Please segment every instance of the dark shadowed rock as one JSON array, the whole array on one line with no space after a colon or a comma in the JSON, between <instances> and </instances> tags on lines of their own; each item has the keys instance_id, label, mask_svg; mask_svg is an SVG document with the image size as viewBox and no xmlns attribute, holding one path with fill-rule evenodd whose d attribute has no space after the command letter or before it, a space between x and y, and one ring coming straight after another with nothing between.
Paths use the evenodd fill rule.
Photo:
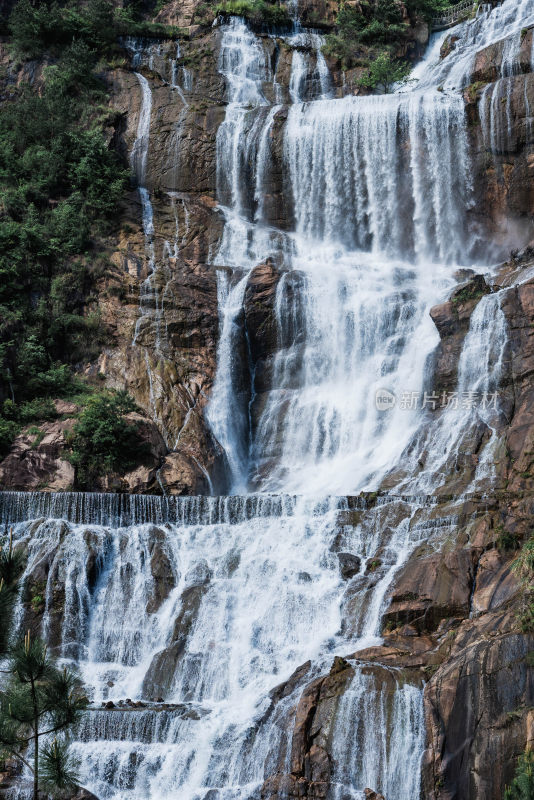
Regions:
<instances>
[{"instance_id":1,"label":"dark shadowed rock","mask_svg":"<svg viewBox=\"0 0 534 800\"><path fill-rule=\"evenodd\" d=\"M348 580L358 573L360 570L361 564L361 560L358 556L345 552L340 552L338 555L340 570L342 576L344 580Z\"/></svg>"}]
</instances>

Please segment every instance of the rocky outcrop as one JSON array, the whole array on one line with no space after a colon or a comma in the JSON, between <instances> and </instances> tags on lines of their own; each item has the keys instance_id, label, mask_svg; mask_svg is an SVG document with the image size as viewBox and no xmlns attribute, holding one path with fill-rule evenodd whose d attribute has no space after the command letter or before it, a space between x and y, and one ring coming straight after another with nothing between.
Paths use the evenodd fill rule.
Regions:
<instances>
[{"instance_id":1,"label":"rocky outcrop","mask_svg":"<svg viewBox=\"0 0 534 800\"><path fill-rule=\"evenodd\" d=\"M280 772L266 779L261 791L262 800L282 800L282 798L325 798L328 792L332 771L331 757L329 752L336 708L345 688L354 675L354 668L342 659L336 658L329 675L317 679L304 688L296 709L295 720L292 737L290 759L290 773Z\"/></svg>"},{"instance_id":2,"label":"rocky outcrop","mask_svg":"<svg viewBox=\"0 0 534 800\"><path fill-rule=\"evenodd\" d=\"M195 621L201 601L210 579L209 572L200 572L194 579L194 583L184 590L182 594L180 615L176 618L170 644L163 650L155 655L143 683L143 695L148 698L165 698L172 689L179 670L180 661L184 655L188 634ZM182 698L187 701L191 698L186 690ZM195 687L191 686L190 690L191 694Z\"/></svg>"},{"instance_id":3,"label":"rocky outcrop","mask_svg":"<svg viewBox=\"0 0 534 800\"><path fill-rule=\"evenodd\" d=\"M532 443L534 439L534 416L532 390L532 376L534 368L534 343L532 333L534 322L534 282L527 281L506 292L502 306L508 323L510 354L510 378L514 391L514 405L509 424L505 434L505 448L507 471L506 478L508 488L513 491L530 490L534 487L534 461L532 455ZM529 258L527 253L525 266L528 270ZM516 264L510 263L509 268L514 268Z\"/></svg>"},{"instance_id":4,"label":"rocky outcrop","mask_svg":"<svg viewBox=\"0 0 534 800\"><path fill-rule=\"evenodd\" d=\"M433 389L440 395L444 392L452 392L457 388L458 365L465 336L468 330L471 316L476 305L483 295L491 291L483 276L472 274L472 278L466 275L467 279L456 288L447 302L431 308L430 315L440 335L440 341L434 355L434 374ZM458 276L460 279L465 276Z\"/></svg>"},{"instance_id":5,"label":"rocky outcrop","mask_svg":"<svg viewBox=\"0 0 534 800\"><path fill-rule=\"evenodd\" d=\"M505 38L477 53L472 75L472 83L465 92L467 113L470 120L470 133L476 157L476 168L474 184L477 201L473 212L481 231L490 223L492 239L499 253L526 243L533 237L532 219L534 210L534 193L532 189L532 171L534 167L534 135L531 122L531 111L534 101L534 76L531 59L533 28L522 31L518 49L513 54L515 67L505 66L504 61L510 59L510 45L515 50L515 43Z\"/></svg>"},{"instance_id":6,"label":"rocky outcrop","mask_svg":"<svg viewBox=\"0 0 534 800\"><path fill-rule=\"evenodd\" d=\"M7 456L0 463L0 488L4 490L27 491L48 491L52 492L73 490L76 484L76 471L69 459L70 438L81 410L80 406L60 400L55 400L58 420L27 426L16 438ZM121 473L103 474L97 478L95 489L103 491L119 491L134 494L153 493L161 489L158 479L158 472L168 451L156 424L141 413L133 412L125 415L125 419L137 429L143 455L135 469Z\"/></svg>"},{"instance_id":7,"label":"rocky outcrop","mask_svg":"<svg viewBox=\"0 0 534 800\"><path fill-rule=\"evenodd\" d=\"M384 643L334 660L330 673L309 681L309 665L293 676L286 692L279 690L272 695L277 703L308 679L296 704L288 773L282 767L264 781L262 799L279 800L283 797L325 798L335 773L332 744L341 699L355 679L377 683L374 690L387 709L400 677L416 686L425 681L424 698L427 737L423 768L422 796L427 800L500 800L513 775L516 758L534 738L534 677L529 666L534 638L519 629L517 610L522 590L511 568L516 551L509 549L507 535L528 536L532 502L511 494L499 494L490 500L478 496L459 504L451 498L431 512L450 535L439 553L424 542L397 575L387 600L388 605L384 618ZM360 526L366 511L340 515L344 537L348 535L347 525ZM359 711L354 710L351 720L353 735L358 737ZM379 788L366 787L366 797L381 797ZM364 496L362 506L376 502ZM487 769L489 753L493 769Z\"/></svg>"},{"instance_id":8,"label":"rocky outcrop","mask_svg":"<svg viewBox=\"0 0 534 800\"><path fill-rule=\"evenodd\" d=\"M33 490L64 491L73 488L75 476L75 469L64 456L66 447L66 436L72 429L74 425L73 419L44 423L38 426L28 426L16 438L7 457L0 462L0 485L3 489L29 491Z\"/></svg>"}]
</instances>

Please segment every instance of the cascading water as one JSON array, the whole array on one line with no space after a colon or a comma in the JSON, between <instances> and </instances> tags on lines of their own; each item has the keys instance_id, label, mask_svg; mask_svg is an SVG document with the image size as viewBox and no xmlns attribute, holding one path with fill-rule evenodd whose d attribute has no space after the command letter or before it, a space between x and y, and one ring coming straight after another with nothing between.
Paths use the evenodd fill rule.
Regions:
<instances>
[{"instance_id":1,"label":"cascading water","mask_svg":"<svg viewBox=\"0 0 534 800\"><path fill-rule=\"evenodd\" d=\"M223 498L121 498L98 495L0 495L1 520L14 525L14 540L29 551L22 583L29 588L45 574L43 631L60 656L78 663L94 704L75 736L84 784L105 800L257 800L267 776L290 772L291 732L302 687L329 670L334 658L380 643L380 626L388 591L398 570L422 542L437 546L453 532L453 518L440 522L421 497L382 497L369 509L362 499L338 496L376 487L407 451L416 480L402 484L420 493L439 488L446 460L460 448L462 436L483 423L486 443L478 467L489 475L496 428L494 415L448 408L432 426L416 407L382 409L376 400L384 390L395 396L422 391L428 376L428 358L439 340L428 310L449 295L458 265L470 260L475 236L465 219L472 200L469 153L462 99L455 93L436 91L447 69L449 85L464 85L476 49L495 39L498 19L521 25L530 19L534 2L506 3L459 28L457 55L435 68L433 47L423 67L416 68L417 86L393 96L332 100L319 49L294 58L290 109L284 124L282 159L293 210L294 230L279 231L270 223L265 198L273 160L270 140L283 108L266 100L276 78L261 42L240 19L222 27L219 68L227 83L228 106L217 136L217 187L226 223L218 256L221 323L218 368L207 419L228 456L235 496ZM421 688L391 669L363 670L356 657L350 661L354 674L332 718L333 781L329 800L360 800L367 785L384 793L388 800L416 800L424 735ZM268 255L281 267L274 307L279 340L270 382L252 426L251 365L240 363L244 297L249 271ZM497 387L506 341L504 317L497 294L482 298L474 312L459 364L458 392L491 392ZM143 101L132 159L141 189L145 233L150 247L149 196L144 188L150 115L150 86L140 73ZM356 576L345 582L340 571L341 552L360 560ZM170 84L175 93L188 91L175 59ZM362 512L359 524L343 524L344 515L356 508ZM140 321L159 307L157 298L142 308ZM272 691L300 670L285 694ZM164 245L170 258L179 246L179 226L174 242ZM315 100L305 104L305 87L314 86ZM16 615L22 630L26 611L21 603ZM379 551L378 568L367 569ZM427 455L422 471L416 456Z\"/></svg>"},{"instance_id":2,"label":"cascading water","mask_svg":"<svg viewBox=\"0 0 534 800\"><path fill-rule=\"evenodd\" d=\"M454 27L454 41L452 49L444 59L439 59L440 46L449 35L447 31L435 37L426 69L416 68L414 75L420 88L425 87L440 86L444 89L460 89L471 83L476 53L488 46L503 40L503 58L501 64L501 76L506 76L518 72L517 61L518 51L521 41L521 32L534 23L534 0L505 0L494 8L488 7L474 18Z\"/></svg>"},{"instance_id":3,"label":"cascading water","mask_svg":"<svg viewBox=\"0 0 534 800\"><path fill-rule=\"evenodd\" d=\"M74 747L81 760L83 783L103 799L227 797L240 800L255 797L267 773L276 769L278 754L287 748L295 705L302 682L280 703L273 707L268 693L309 658L313 662L304 678L310 680L330 664L335 653L377 643L380 608L392 576L427 532L421 525L409 523L418 504L385 502L369 517L362 535L351 543L365 565L373 540L383 542L383 567L355 617L359 633L341 634L340 596L344 593L336 554L331 548L346 501L334 498L320 502L291 497L114 499L102 494L89 497L85 510L78 507L77 495L48 499L0 493L3 520L14 521L14 541L27 547L28 561L21 585L30 586L44 563L48 564L42 630L61 656L77 662L94 704L81 726ZM167 702L134 708L127 704L102 712L98 707L110 698L156 699L161 695ZM398 708L388 726L406 725L402 710L406 692L413 705L420 690L399 684ZM43 501L61 518L18 523L17 519L46 513ZM416 786L419 750L413 745L408 768L413 771L410 786ZM408 786L396 796L402 800L413 800ZM338 759L349 770L352 751ZM163 519L158 525L142 523L149 516ZM394 519L401 520L394 533L385 523ZM19 625L24 628L24 609L18 608ZM339 726L351 722L343 711ZM384 527L391 532L385 541L382 532ZM372 747L364 735L364 747Z\"/></svg>"},{"instance_id":4,"label":"cascading water","mask_svg":"<svg viewBox=\"0 0 534 800\"><path fill-rule=\"evenodd\" d=\"M270 255L302 277L303 290L297 298L302 325L288 326L286 294L291 285L282 275L277 292L278 345L271 386L262 399L262 410L254 430L247 430L247 408L227 402L228 395L236 399L235 341L239 333L247 273L220 299L223 319L217 380L208 414L214 431L228 455L237 492L248 482L262 491L335 492L373 488L400 456L420 424L420 415L399 407L386 416L375 404L376 393L384 387L397 395L422 389L427 359L439 339L427 312L454 286L454 265L465 263L476 240L465 219L472 202L467 134L463 100L458 94L416 91L383 97L328 99L291 105L284 130L284 160L293 197L295 232L281 234L250 215L246 205L234 203L227 222L218 261L246 270ZM253 176L256 198L269 163L262 149ZM233 92L243 78L241 65L230 82ZM255 98L260 98L261 72L256 68ZM235 142L221 125L220 140ZM267 132L273 119L261 109ZM235 149L232 163L247 161Z\"/></svg>"}]
</instances>

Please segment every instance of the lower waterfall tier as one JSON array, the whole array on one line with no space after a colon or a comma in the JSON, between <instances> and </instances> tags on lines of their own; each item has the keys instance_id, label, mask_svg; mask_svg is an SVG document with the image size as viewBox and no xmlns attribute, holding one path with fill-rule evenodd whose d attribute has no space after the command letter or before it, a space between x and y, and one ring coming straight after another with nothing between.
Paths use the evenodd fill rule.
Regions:
<instances>
[{"instance_id":1,"label":"lower waterfall tier","mask_svg":"<svg viewBox=\"0 0 534 800\"><path fill-rule=\"evenodd\" d=\"M14 523L14 542L29 554L16 616L18 630L39 629L57 655L78 665L94 705L75 738L85 784L101 798L206 797L239 798L259 797L260 786L275 775L297 773L294 729L298 729L300 694L312 690L317 681L330 681L331 700L313 702L330 716L321 728L325 752L332 750L332 785L356 797L373 780L403 800L412 800L419 783L419 768L424 736L421 677L341 658L356 650L381 645L381 617L392 580L413 550L431 533L437 538L450 528L451 520L435 520L434 506L401 499L373 498L367 511L365 499L316 501L278 497L191 498L177 501L185 520L163 522L157 513L171 505L165 498L137 498L129 503L130 513L154 514L151 522L122 525L124 499L102 496L64 496L63 509L76 514L100 507L102 516L117 514L114 526L49 518L55 507L42 495L29 496L3 495L4 520L24 509L34 520ZM342 748L346 730L360 743L361 764L353 747ZM393 751L381 745L385 729L401 748ZM26 603L39 591L43 600ZM46 508L48 519L38 518Z\"/></svg>"}]
</instances>

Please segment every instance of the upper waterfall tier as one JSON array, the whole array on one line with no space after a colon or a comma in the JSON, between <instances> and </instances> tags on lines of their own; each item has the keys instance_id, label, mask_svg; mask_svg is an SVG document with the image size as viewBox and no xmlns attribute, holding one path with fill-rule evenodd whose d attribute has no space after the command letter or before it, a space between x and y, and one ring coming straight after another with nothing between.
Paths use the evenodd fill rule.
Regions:
<instances>
[{"instance_id":1,"label":"upper waterfall tier","mask_svg":"<svg viewBox=\"0 0 534 800\"><path fill-rule=\"evenodd\" d=\"M507 49L508 56L503 62L503 76L513 71L514 52L519 49L522 32L530 25L534 24L534 0L505 0L492 8L480 11L475 18L460 24L452 30L434 36L423 64L419 65L414 71L413 77L417 79L419 86L427 88L440 86L446 89L460 89L471 83L476 53L488 46L506 38L509 42ZM451 50L447 56L440 61L440 47L448 37L453 37Z\"/></svg>"},{"instance_id":2,"label":"upper waterfall tier","mask_svg":"<svg viewBox=\"0 0 534 800\"><path fill-rule=\"evenodd\" d=\"M278 105L269 108L262 88L271 75L260 43L241 21L235 21L222 32L220 67L226 78L229 104L217 137L219 195L225 209L225 229L216 262L245 270L231 283L226 272L219 277L219 299L222 320L217 375L207 415L215 435L226 451L235 493L251 486L260 491L307 493L350 493L375 486L396 463L427 416L417 408L397 406L385 414L376 404L377 392L386 389L397 397L420 393L429 385L428 360L439 339L429 316L430 308L443 300L454 284L455 267L469 263L479 244L478 232L468 218L474 202L465 105L460 94L418 89L394 95L295 102L285 114ZM249 270L270 257L278 270L272 312L277 352L258 368L251 350L246 303ZM284 174L285 197L292 210L293 233L269 225L265 205L274 172ZM281 132L282 147L274 148L274 126ZM251 364L239 357L248 352Z\"/></svg>"}]
</instances>

